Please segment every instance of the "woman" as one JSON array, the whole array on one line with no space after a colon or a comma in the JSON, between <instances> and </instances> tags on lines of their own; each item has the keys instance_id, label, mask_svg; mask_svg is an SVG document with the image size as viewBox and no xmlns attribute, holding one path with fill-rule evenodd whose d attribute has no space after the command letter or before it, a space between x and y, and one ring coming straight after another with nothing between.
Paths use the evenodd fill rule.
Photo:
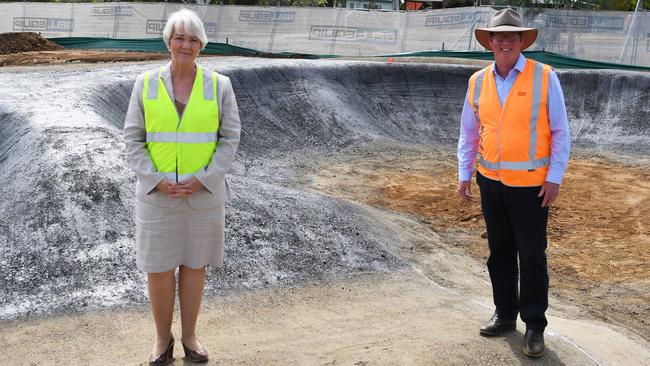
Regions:
<instances>
[{"instance_id":1,"label":"woman","mask_svg":"<svg viewBox=\"0 0 650 366\"><path fill-rule=\"evenodd\" d=\"M182 343L186 358L195 362L208 361L208 354L197 338L195 328L202 298L205 279L205 266L209 264L220 266L223 262L225 202L229 199L230 193L225 177L231 166L239 142L240 130L240 118L232 86L228 77L204 69L195 62L200 51L208 43L203 24L194 12L184 9L170 15L163 32L164 41L171 54L171 63L138 76L135 83L125 121L124 132L127 158L136 175L136 266L147 274L149 296L156 330L156 337L149 361L149 365L165 365L173 360L174 339L171 329L175 299L176 279L175 272L178 267L178 287L182 332Z\"/></svg>"}]
</instances>

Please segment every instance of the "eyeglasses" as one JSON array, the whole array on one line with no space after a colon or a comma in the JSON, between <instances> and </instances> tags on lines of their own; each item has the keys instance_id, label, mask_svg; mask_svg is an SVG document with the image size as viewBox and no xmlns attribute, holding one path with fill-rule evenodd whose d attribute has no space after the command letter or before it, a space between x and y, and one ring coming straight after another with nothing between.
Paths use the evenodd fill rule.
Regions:
<instances>
[{"instance_id":1,"label":"eyeglasses","mask_svg":"<svg viewBox=\"0 0 650 366\"><path fill-rule=\"evenodd\" d=\"M492 35L492 41L496 43L501 43L505 42L514 43L520 41L521 38L519 34L509 34L511 35L495 34L497 35Z\"/></svg>"}]
</instances>

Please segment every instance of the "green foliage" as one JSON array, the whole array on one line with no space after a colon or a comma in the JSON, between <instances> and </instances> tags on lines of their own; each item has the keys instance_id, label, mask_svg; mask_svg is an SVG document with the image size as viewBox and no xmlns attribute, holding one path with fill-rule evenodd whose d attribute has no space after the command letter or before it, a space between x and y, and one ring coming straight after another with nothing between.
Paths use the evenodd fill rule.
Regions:
<instances>
[{"instance_id":1,"label":"green foliage","mask_svg":"<svg viewBox=\"0 0 650 366\"><path fill-rule=\"evenodd\" d=\"M540 0L493 0L492 4L499 7L508 6L527 8L546 8L569 9L600 10L633 11L636 6L637 0ZM642 0L640 7L642 9L650 10L650 0Z\"/></svg>"},{"instance_id":2,"label":"green foliage","mask_svg":"<svg viewBox=\"0 0 650 366\"><path fill-rule=\"evenodd\" d=\"M632 11L635 9L637 0L492 0L492 5L496 7L512 6L512 7L536 9L541 8L574 9ZM314 7L333 6L333 0L211 0L211 4L237 5L260 6L281 6ZM21 0L28 2L76 3L97 3L113 1L116 0ZM450 8L470 6L474 5L477 0L444 0L444 7ZM650 11L650 0L642 0L640 8ZM196 2L190 0L168 0L165 2L178 3L185 3L192 4ZM129 2L160 2L160 0L132 0ZM0 2L16 2L16 0L0 0ZM405 7L403 2L400 8Z\"/></svg>"},{"instance_id":3,"label":"green foliage","mask_svg":"<svg viewBox=\"0 0 650 366\"><path fill-rule=\"evenodd\" d=\"M444 6L448 8L459 7L464 7L473 6L475 2L474 0L447 0L444 2Z\"/></svg>"},{"instance_id":4,"label":"green foliage","mask_svg":"<svg viewBox=\"0 0 650 366\"><path fill-rule=\"evenodd\" d=\"M631 11L635 10L636 6L636 0L599 0L600 6L599 10L614 10ZM650 0L643 0L640 5L640 9L650 10Z\"/></svg>"},{"instance_id":5,"label":"green foliage","mask_svg":"<svg viewBox=\"0 0 650 366\"><path fill-rule=\"evenodd\" d=\"M311 7L316 7L323 6L327 5L327 0L257 0L257 4L252 4L250 5L271 6L282 6ZM244 5L240 4L240 0L236 0L238 5Z\"/></svg>"}]
</instances>

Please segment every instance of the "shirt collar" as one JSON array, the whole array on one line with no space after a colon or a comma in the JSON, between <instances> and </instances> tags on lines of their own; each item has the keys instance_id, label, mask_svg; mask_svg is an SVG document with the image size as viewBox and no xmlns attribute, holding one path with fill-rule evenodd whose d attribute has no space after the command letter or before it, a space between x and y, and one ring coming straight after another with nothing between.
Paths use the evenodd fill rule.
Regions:
<instances>
[{"instance_id":1,"label":"shirt collar","mask_svg":"<svg viewBox=\"0 0 650 366\"><path fill-rule=\"evenodd\" d=\"M520 53L519 57L516 63L515 64L513 69L518 71L519 73L523 72L524 69L526 64L526 59L522 53ZM495 63L491 64L493 65L492 70L495 75L497 75L497 73Z\"/></svg>"},{"instance_id":2,"label":"shirt collar","mask_svg":"<svg viewBox=\"0 0 650 366\"><path fill-rule=\"evenodd\" d=\"M526 58L524 57L522 53L520 53L518 60L516 63L514 68L520 72L520 73L523 72L526 62Z\"/></svg>"}]
</instances>

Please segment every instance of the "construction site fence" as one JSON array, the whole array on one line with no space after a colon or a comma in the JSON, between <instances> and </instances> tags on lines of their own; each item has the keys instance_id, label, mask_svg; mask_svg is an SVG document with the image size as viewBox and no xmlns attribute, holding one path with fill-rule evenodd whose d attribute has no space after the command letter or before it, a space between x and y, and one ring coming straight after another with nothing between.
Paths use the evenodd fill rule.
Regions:
<instances>
[{"instance_id":1,"label":"construction site fence","mask_svg":"<svg viewBox=\"0 0 650 366\"><path fill-rule=\"evenodd\" d=\"M485 50L475 39L474 30L478 27L487 27L496 10L490 7L468 7L405 12L401 11L362 10L341 8L271 7L199 5L172 3L49 3L18 2L0 4L0 33L28 31L37 32L48 38L77 37L94 37L120 40L159 39L169 14L184 8L194 10L203 21L209 42L251 49L270 54L287 53L333 56L368 56L405 53L431 50L472 52ZM539 28L539 37L529 50L534 51L545 51L578 59L650 67L650 12L589 11L521 8L523 26Z\"/></svg>"},{"instance_id":2,"label":"construction site fence","mask_svg":"<svg viewBox=\"0 0 650 366\"><path fill-rule=\"evenodd\" d=\"M51 38L51 40L67 48L82 49L109 49L135 51L158 52L167 53L168 51L162 39L138 39L120 40L105 38L75 37L65 37L63 38ZM590 69L616 69L636 71L650 71L649 67L592 61L573 58L545 51L524 51L524 55L528 58L534 59L557 68ZM294 58L311 59L345 57L350 56L330 55L320 55L286 52L269 53L227 44L209 42L201 53L205 55L240 56L279 58ZM420 51L416 52L368 56L360 58L374 60L378 57L390 61L398 62L400 58L416 58L420 57L429 58L437 57L482 60L493 60L492 52L478 51Z\"/></svg>"}]
</instances>

